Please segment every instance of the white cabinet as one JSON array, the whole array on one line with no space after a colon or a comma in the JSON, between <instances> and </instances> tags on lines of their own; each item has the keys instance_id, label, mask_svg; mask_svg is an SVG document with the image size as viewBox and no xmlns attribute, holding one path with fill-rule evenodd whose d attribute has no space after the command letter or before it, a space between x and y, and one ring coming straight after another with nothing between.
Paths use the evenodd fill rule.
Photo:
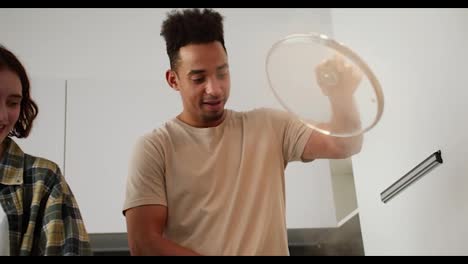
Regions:
<instances>
[{"instance_id":1,"label":"white cabinet","mask_svg":"<svg viewBox=\"0 0 468 264\"><path fill-rule=\"evenodd\" d=\"M68 82L67 103L67 119L66 162L67 172L70 183L73 187L82 211L89 232L94 233L125 232L125 220L121 212L124 199L127 171L130 154L137 137L151 130L177 114L174 110L178 107L178 94L166 86L165 82L151 81L103 81L73 80Z\"/></svg>"},{"instance_id":2,"label":"white cabinet","mask_svg":"<svg viewBox=\"0 0 468 264\"><path fill-rule=\"evenodd\" d=\"M25 153L45 158L53 161L58 164L64 174L64 151L65 129L65 90L66 80L45 79L32 77L30 81L31 83L31 96L38 106L39 110L38 115L35 120L29 136L25 139L14 139L19 145Z\"/></svg>"}]
</instances>

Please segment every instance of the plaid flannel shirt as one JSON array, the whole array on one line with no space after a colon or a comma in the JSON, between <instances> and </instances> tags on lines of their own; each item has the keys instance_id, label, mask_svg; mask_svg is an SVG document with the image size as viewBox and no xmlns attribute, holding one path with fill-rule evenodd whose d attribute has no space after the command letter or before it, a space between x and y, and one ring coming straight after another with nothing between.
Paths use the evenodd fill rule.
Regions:
<instances>
[{"instance_id":1,"label":"plaid flannel shirt","mask_svg":"<svg viewBox=\"0 0 468 264\"><path fill-rule=\"evenodd\" d=\"M76 201L58 166L49 160L25 154L13 140L7 137L4 141L5 145L4 154L0 162L0 203L6 213L9 225L10 255L92 255L88 234L86 230Z\"/></svg>"}]
</instances>

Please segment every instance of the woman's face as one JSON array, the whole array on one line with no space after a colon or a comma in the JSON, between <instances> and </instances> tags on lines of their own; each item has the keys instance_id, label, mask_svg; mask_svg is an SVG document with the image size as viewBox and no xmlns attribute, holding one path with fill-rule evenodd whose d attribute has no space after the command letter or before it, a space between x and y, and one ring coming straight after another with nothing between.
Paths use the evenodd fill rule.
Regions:
<instances>
[{"instance_id":1,"label":"woman's face","mask_svg":"<svg viewBox=\"0 0 468 264\"><path fill-rule=\"evenodd\" d=\"M3 143L5 139L8 135L10 131L12 131L19 117L20 112L21 108L22 92L22 87L21 82L18 76L13 72L9 70L5 69L0 71L0 143L4 144Z\"/></svg>"}]
</instances>

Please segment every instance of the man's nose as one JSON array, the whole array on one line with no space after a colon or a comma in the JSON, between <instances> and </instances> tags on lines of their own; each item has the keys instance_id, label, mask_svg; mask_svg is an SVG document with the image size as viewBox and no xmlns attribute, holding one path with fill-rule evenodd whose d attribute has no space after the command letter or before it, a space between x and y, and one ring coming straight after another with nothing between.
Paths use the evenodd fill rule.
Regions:
<instances>
[{"instance_id":1,"label":"man's nose","mask_svg":"<svg viewBox=\"0 0 468 264\"><path fill-rule=\"evenodd\" d=\"M210 79L207 84L205 92L206 92L206 94L216 97L218 97L222 95L222 86L220 81L215 78L210 78Z\"/></svg>"}]
</instances>

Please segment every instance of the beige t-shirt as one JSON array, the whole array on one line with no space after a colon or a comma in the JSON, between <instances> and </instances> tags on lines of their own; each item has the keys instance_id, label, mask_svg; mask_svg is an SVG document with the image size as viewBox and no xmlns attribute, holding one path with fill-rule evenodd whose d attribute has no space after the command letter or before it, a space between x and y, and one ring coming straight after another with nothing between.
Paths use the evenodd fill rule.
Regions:
<instances>
[{"instance_id":1,"label":"beige t-shirt","mask_svg":"<svg viewBox=\"0 0 468 264\"><path fill-rule=\"evenodd\" d=\"M261 108L246 112L227 111L225 121L216 127L206 128L195 128L175 118L160 128L141 137L137 143L130 163L125 202L123 210L138 206L152 204L166 205L168 209L168 217L165 235L170 240L205 255L289 255L285 211L285 189L284 170L288 162L301 160L303 150L312 130L283 111Z\"/></svg>"}]
</instances>

